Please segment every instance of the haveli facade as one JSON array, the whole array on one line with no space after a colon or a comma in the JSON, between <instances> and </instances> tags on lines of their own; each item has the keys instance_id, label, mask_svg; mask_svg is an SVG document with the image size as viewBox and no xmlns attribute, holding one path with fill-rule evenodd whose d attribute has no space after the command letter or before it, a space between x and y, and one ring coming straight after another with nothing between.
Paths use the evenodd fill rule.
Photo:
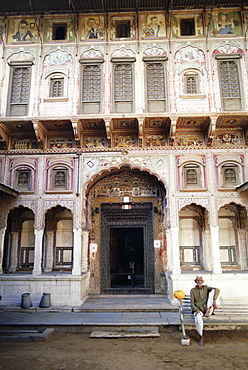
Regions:
<instances>
[{"instance_id":1,"label":"haveli facade","mask_svg":"<svg viewBox=\"0 0 248 370\"><path fill-rule=\"evenodd\" d=\"M0 47L0 77L1 83L0 106L0 202L2 211L0 217L0 293L3 297L3 304L19 305L22 293L29 292L37 305L43 292L51 293L52 305L80 305L88 294L131 293L148 294L165 294L172 298L174 289L190 290L196 273L203 274L206 281L220 287L223 297L241 299L248 276L247 220L248 138L248 53L248 9L236 7L161 11L97 12L74 14L34 13L0 15L1 42Z\"/></svg>"}]
</instances>

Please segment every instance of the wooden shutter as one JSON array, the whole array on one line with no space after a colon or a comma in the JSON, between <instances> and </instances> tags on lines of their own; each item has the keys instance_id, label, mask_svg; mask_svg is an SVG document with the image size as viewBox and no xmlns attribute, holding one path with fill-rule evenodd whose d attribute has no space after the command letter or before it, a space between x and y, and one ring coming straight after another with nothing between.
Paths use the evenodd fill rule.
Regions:
<instances>
[{"instance_id":1,"label":"wooden shutter","mask_svg":"<svg viewBox=\"0 0 248 370\"><path fill-rule=\"evenodd\" d=\"M64 84L64 79L62 78L56 78L52 79L51 78L50 85L50 97L61 97L63 96Z\"/></svg>"},{"instance_id":2,"label":"wooden shutter","mask_svg":"<svg viewBox=\"0 0 248 370\"><path fill-rule=\"evenodd\" d=\"M165 106L166 101L165 100L165 80L164 63L160 62L147 62L146 65L147 95L147 99L148 111L152 112L161 111L165 111L166 107Z\"/></svg>"},{"instance_id":3,"label":"wooden shutter","mask_svg":"<svg viewBox=\"0 0 248 370\"><path fill-rule=\"evenodd\" d=\"M219 62L220 84L221 94L222 98L223 110L228 111L234 111L241 110L242 108L241 91L240 86L238 66L238 60L221 60Z\"/></svg>"},{"instance_id":4,"label":"wooden shutter","mask_svg":"<svg viewBox=\"0 0 248 370\"><path fill-rule=\"evenodd\" d=\"M10 108L10 116L22 116L28 114L28 108L30 92L30 75L31 70L29 66L17 66L12 68L12 83L11 87Z\"/></svg>"}]
</instances>

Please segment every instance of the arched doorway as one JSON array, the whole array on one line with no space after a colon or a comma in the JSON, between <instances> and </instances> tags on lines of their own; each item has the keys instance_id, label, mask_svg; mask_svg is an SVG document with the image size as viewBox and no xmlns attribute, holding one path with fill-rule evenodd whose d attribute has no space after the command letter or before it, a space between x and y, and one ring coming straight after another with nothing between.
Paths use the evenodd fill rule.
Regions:
<instances>
[{"instance_id":1,"label":"arched doorway","mask_svg":"<svg viewBox=\"0 0 248 370\"><path fill-rule=\"evenodd\" d=\"M43 247L43 257L42 266L44 272L59 271L71 271L73 264L73 216L72 212L64 207L60 206L56 206L48 210L46 214L45 221L45 229Z\"/></svg>"},{"instance_id":2,"label":"arched doorway","mask_svg":"<svg viewBox=\"0 0 248 370\"><path fill-rule=\"evenodd\" d=\"M89 216L90 244L97 246L93 253L89 252L90 272L90 286L95 288L94 292L109 293L125 291L151 293L155 292L155 262L154 239L163 239L163 215L165 195L164 185L154 176L146 172L124 166L119 169L112 170L108 173L100 175L88 189L88 212Z\"/></svg>"},{"instance_id":3,"label":"arched doorway","mask_svg":"<svg viewBox=\"0 0 248 370\"><path fill-rule=\"evenodd\" d=\"M3 264L3 271L7 273L11 272L22 271L26 271L31 272L33 268L34 264L34 250L35 246L34 225L34 214L32 210L26 207L20 206L10 211L7 221L7 227L5 235L4 243Z\"/></svg>"},{"instance_id":4,"label":"arched doorway","mask_svg":"<svg viewBox=\"0 0 248 370\"><path fill-rule=\"evenodd\" d=\"M223 270L228 270L247 269L247 256L246 252L247 228L247 210L240 205L234 203L230 203L225 205L220 208L218 213L219 229L219 237L220 257L221 265Z\"/></svg>"},{"instance_id":5,"label":"arched doorway","mask_svg":"<svg viewBox=\"0 0 248 370\"><path fill-rule=\"evenodd\" d=\"M201 270L206 268L206 262L204 257L206 253L206 248L204 235L207 224L207 211L202 207L193 203L186 206L180 210L179 215L179 239L180 261L181 269L185 271Z\"/></svg>"}]
</instances>

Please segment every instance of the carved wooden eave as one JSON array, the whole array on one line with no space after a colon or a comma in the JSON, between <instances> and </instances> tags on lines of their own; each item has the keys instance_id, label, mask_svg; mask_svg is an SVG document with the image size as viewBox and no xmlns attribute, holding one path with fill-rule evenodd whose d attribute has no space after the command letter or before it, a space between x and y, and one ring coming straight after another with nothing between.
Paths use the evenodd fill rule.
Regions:
<instances>
[{"instance_id":1,"label":"carved wooden eave","mask_svg":"<svg viewBox=\"0 0 248 370\"><path fill-rule=\"evenodd\" d=\"M213 145L245 145L247 140L248 120L248 115L240 115L230 114L228 115L222 115L217 118L215 131L213 135Z\"/></svg>"},{"instance_id":2,"label":"carved wooden eave","mask_svg":"<svg viewBox=\"0 0 248 370\"><path fill-rule=\"evenodd\" d=\"M114 118L110 120L111 142L111 146L122 147L134 147L139 146L139 123L137 119L135 118Z\"/></svg>"},{"instance_id":3,"label":"carved wooden eave","mask_svg":"<svg viewBox=\"0 0 248 370\"><path fill-rule=\"evenodd\" d=\"M2 120L0 123L0 132L5 142L8 149L10 149L10 147L15 139L19 140L22 139L24 140L29 139L37 146L38 146L38 142L32 121L14 120L8 121L10 120ZM30 148L34 145L32 144Z\"/></svg>"},{"instance_id":4,"label":"carved wooden eave","mask_svg":"<svg viewBox=\"0 0 248 370\"><path fill-rule=\"evenodd\" d=\"M188 116L190 117L180 117L177 119L175 136L174 145L187 146L194 146L207 145L207 143L210 131L211 120L209 116L198 117L194 117Z\"/></svg>"},{"instance_id":5,"label":"carved wooden eave","mask_svg":"<svg viewBox=\"0 0 248 370\"><path fill-rule=\"evenodd\" d=\"M248 190L248 181L244 182L244 183L237 186L236 189L238 193L242 193L247 190Z\"/></svg>"},{"instance_id":6,"label":"carved wooden eave","mask_svg":"<svg viewBox=\"0 0 248 370\"><path fill-rule=\"evenodd\" d=\"M80 119L78 122L78 134L80 139L81 147L86 148L91 148L108 147L107 135L105 123L103 119Z\"/></svg>"},{"instance_id":7,"label":"carved wooden eave","mask_svg":"<svg viewBox=\"0 0 248 370\"><path fill-rule=\"evenodd\" d=\"M160 117L152 118L154 117L144 118L143 131L143 146L165 146L169 145L169 141L171 132L171 121L169 117Z\"/></svg>"},{"instance_id":8,"label":"carved wooden eave","mask_svg":"<svg viewBox=\"0 0 248 370\"><path fill-rule=\"evenodd\" d=\"M19 195L19 191L16 190L12 188L1 183L0 184L0 196L3 195L7 194L13 196L13 197L17 197Z\"/></svg>"},{"instance_id":9,"label":"carved wooden eave","mask_svg":"<svg viewBox=\"0 0 248 370\"><path fill-rule=\"evenodd\" d=\"M49 147L48 143L50 139L55 138L67 138L71 139L73 143L75 142L74 131L73 132L72 122L69 120L55 120L50 119L46 120L40 120L38 125L38 129L40 137L41 137L43 142L44 148L48 148Z\"/></svg>"}]
</instances>

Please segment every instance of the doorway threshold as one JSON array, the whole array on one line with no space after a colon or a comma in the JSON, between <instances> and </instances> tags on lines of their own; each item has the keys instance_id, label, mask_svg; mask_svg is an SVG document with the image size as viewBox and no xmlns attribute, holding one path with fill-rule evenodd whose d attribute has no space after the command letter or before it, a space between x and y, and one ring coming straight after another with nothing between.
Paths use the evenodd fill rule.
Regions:
<instances>
[{"instance_id":1,"label":"doorway threshold","mask_svg":"<svg viewBox=\"0 0 248 370\"><path fill-rule=\"evenodd\" d=\"M102 294L123 295L130 294L128 295L135 294L133 295L141 294L139 295L146 294L154 294L153 289L149 288L144 288L126 287L116 287L114 288L107 288L102 290Z\"/></svg>"}]
</instances>

